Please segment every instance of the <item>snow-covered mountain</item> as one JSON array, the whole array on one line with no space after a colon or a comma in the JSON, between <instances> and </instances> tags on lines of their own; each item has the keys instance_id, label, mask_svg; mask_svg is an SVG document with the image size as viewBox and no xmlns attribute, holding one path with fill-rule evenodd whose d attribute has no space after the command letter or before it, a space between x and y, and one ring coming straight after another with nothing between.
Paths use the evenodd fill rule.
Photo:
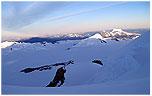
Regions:
<instances>
[{"instance_id":1,"label":"snow-covered mountain","mask_svg":"<svg viewBox=\"0 0 152 96\"><path fill-rule=\"evenodd\" d=\"M88 38L100 39L103 40L104 38L100 35L102 34L97 33L96 34Z\"/></svg>"},{"instance_id":2,"label":"snow-covered mountain","mask_svg":"<svg viewBox=\"0 0 152 96\"><path fill-rule=\"evenodd\" d=\"M96 45L101 46L106 44L103 43L109 43L106 45L112 44L116 44L112 42L116 41L120 41L120 40L122 41L120 43L124 42L126 43L130 42L130 41L135 39L139 37L140 36L142 35L138 33L128 32L126 32L121 29L114 29L110 32L105 32L97 33L91 36L80 41L75 47L80 47L89 46ZM120 47L122 45L124 44L120 44ZM125 40L126 41L123 41L121 40Z\"/></svg>"},{"instance_id":3,"label":"snow-covered mountain","mask_svg":"<svg viewBox=\"0 0 152 96\"><path fill-rule=\"evenodd\" d=\"M85 33L74 33L66 34L62 35L64 34L61 35L59 34L51 36L38 37L34 37L23 39L17 40L16 42L32 43L40 43L45 42L54 44L59 42L58 41L74 40L79 40L87 38L95 34L97 32L87 32Z\"/></svg>"},{"instance_id":4,"label":"snow-covered mountain","mask_svg":"<svg viewBox=\"0 0 152 96\"><path fill-rule=\"evenodd\" d=\"M105 38L102 37L100 33L97 33L87 38L82 40L75 45L74 47L82 47L95 45L98 46L99 45L103 45L100 43L106 43Z\"/></svg>"},{"instance_id":5,"label":"snow-covered mountain","mask_svg":"<svg viewBox=\"0 0 152 96\"><path fill-rule=\"evenodd\" d=\"M125 39L123 40L128 39L135 39L139 37L141 35L139 33L127 32L126 32L121 29L114 29L110 32L102 32L102 36L105 38L109 38L114 39L122 40Z\"/></svg>"},{"instance_id":6,"label":"snow-covered mountain","mask_svg":"<svg viewBox=\"0 0 152 96\"><path fill-rule=\"evenodd\" d=\"M113 42L116 41L120 41L121 39L121 42L121 43L123 42L127 43L130 42L130 41L135 39L139 37L140 36L142 35L138 33L132 33L126 32L121 29L114 29L110 32L105 32L97 33L87 38L80 41L75 47L89 46L96 45L101 46L106 44L103 43L114 44ZM121 45L119 46L123 45L123 44L119 44ZM122 41L122 40L126 40L124 41Z\"/></svg>"},{"instance_id":7,"label":"snow-covered mountain","mask_svg":"<svg viewBox=\"0 0 152 96\"><path fill-rule=\"evenodd\" d=\"M150 53L149 38L150 40L149 33L151 32L143 32L144 34L135 39L120 40L119 42L109 39L112 37L103 37L103 35L99 33L92 35L87 38L79 40L75 40L57 41L60 43L51 44L53 43L47 43L43 44L41 43L17 43L2 49L2 93L5 94L149 94L150 90L150 70L149 68L150 64L149 51ZM53 79L58 67L54 67L50 70L40 71L36 71L29 73L25 73L19 72L26 68L33 68L46 65L69 61L73 59L74 63L66 67L67 72L65 74L65 82L63 86L59 88L48 88L44 87ZM96 59L101 60L104 66L99 66L91 62ZM101 42L102 40L107 42ZM118 30L119 32L122 30Z\"/></svg>"}]
</instances>

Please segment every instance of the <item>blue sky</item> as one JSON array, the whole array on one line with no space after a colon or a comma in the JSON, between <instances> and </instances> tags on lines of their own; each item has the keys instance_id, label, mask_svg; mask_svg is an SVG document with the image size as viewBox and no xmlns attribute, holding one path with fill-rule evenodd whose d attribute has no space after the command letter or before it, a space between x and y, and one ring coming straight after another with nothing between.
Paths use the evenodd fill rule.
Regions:
<instances>
[{"instance_id":1,"label":"blue sky","mask_svg":"<svg viewBox=\"0 0 152 96\"><path fill-rule=\"evenodd\" d=\"M93 31L100 30L116 28L149 28L150 22L150 7L149 2L2 2L2 31L5 36L12 34L18 35L22 35L24 34L41 36L43 35L62 34L69 33Z\"/></svg>"}]
</instances>

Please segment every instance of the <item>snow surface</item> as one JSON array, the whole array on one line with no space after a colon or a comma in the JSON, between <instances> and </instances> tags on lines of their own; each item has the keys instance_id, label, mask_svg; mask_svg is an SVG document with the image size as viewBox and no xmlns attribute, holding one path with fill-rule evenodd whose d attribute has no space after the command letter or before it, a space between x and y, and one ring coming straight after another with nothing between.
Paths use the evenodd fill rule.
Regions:
<instances>
[{"instance_id":1,"label":"snow surface","mask_svg":"<svg viewBox=\"0 0 152 96\"><path fill-rule=\"evenodd\" d=\"M4 41L6 42L1 43L1 48L5 48L10 46L14 44L15 43L17 42Z\"/></svg>"},{"instance_id":2,"label":"snow surface","mask_svg":"<svg viewBox=\"0 0 152 96\"><path fill-rule=\"evenodd\" d=\"M121 40L123 41L106 40L107 43L102 43L98 40L102 36L99 34L95 34L93 37L81 40L76 40L60 41L59 44L46 43L46 47L42 44L38 43L17 43L10 46L2 49L2 93L5 94L150 94L150 59L149 32L144 32L140 37L134 40ZM74 64L66 67L67 71L65 75L65 82L63 86L58 88L47 88L45 87L53 78L57 69L57 67L52 68L51 70L41 71L42 72L36 71L27 74L19 72L23 69L29 67L37 67L49 64L53 64L59 62L63 62L73 60ZM100 59L104 65L103 67L99 66L91 62L95 59ZM9 49L12 48L12 50Z\"/></svg>"}]
</instances>

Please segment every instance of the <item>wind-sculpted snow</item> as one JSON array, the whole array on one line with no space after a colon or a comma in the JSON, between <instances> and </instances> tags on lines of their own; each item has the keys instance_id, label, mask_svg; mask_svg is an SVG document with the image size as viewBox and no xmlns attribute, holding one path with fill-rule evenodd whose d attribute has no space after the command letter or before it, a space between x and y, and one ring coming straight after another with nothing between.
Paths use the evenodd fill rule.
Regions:
<instances>
[{"instance_id":1,"label":"wind-sculpted snow","mask_svg":"<svg viewBox=\"0 0 152 96\"><path fill-rule=\"evenodd\" d=\"M69 94L73 93L78 94L102 94L100 93L108 94L112 93L119 94L119 93L124 94L132 94L130 93L137 94L141 93L144 94L148 94L150 90L149 86L150 82L149 75L150 70L149 68L150 64L149 51L150 53L149 40L149 32L145 32L145 34L143 34L139 37L135 39L130 39L117 41L109 39L105 39L106 43L99 40L99 38L88 38L81 40L76 40L58 41L60 42L55 44L49 43L44 44L40 43L17 43L9 47L2 49L2 91L4 94L15 93L37 93L49 94L47 93L58 94ZM54 76L56 71L59 67L54 67L50 70L38 71L34 71L27 74L20 72L22 70L26 68L36 68L40 66L46 66L44 65L54 64L58 62L63 62L73 60L74 64L66 67L67 72L65 74L65 82L63 86L59 88L45 88L46 85L52 80ZM92 62L94 60L101 60L103 65L96 64ZM100 35L97 36L100 37Z\"/></svg>"}]
</instances>

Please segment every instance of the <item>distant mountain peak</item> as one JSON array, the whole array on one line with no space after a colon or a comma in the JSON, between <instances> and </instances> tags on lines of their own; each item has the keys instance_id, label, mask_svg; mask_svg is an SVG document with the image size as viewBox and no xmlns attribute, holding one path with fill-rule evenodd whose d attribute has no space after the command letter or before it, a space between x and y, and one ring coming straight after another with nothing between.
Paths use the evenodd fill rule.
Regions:
<instances>
[{"instance_id":1,"label":"distant mountain peak","mask_svg":"<svg viewBox=\"0 0 152 96\"><path fill-rule=\"evenodd\" d=\"M97 33L96 34L88 38L100 39L102 40L104 38L100 35L102 34Z\"/></svg>"},{"instance_id":2,"label":"distant mountain peak","mask_svg":"<svg viewBox=\"0 0 152 96\"><path fill-rule=\"evenodd\" d=\"M116 39L123 40L130 39L134 39L138 38L141 34L132 32L128 32L124 31L121 29L114 29L110 32L102 32L101 36L102 34L102 37L107 38Z\"/></svg>"}]
</instances>

